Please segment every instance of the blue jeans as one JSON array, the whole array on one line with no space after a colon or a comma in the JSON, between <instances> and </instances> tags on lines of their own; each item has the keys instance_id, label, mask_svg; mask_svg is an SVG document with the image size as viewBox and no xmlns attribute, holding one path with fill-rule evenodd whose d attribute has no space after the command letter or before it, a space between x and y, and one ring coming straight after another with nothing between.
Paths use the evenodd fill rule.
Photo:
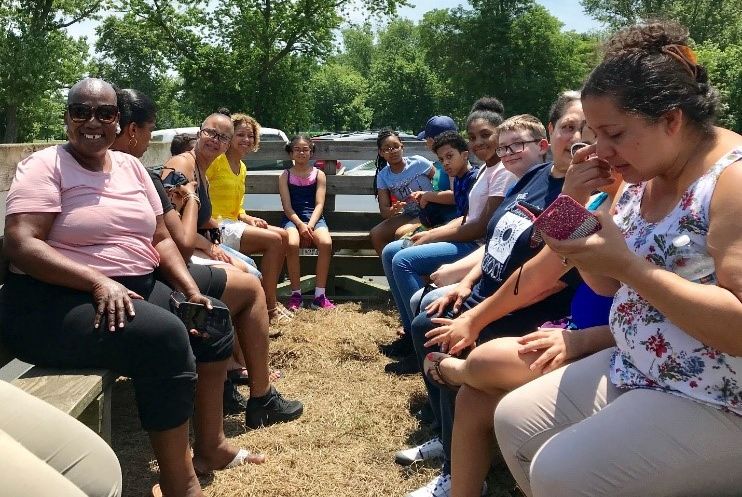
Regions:
<instances>
[{"instance_id":1,"label":"blue jeans","mask_svg":"<svg viewBox=\"0 0 742 497\"><path fill-rule=\"evenodd\" d=\"M466 256L478 248L478 244L474 242L438 242L402 248L403 240L397 240L386 245L382 252L382 261L385 273L394 299L400 313L401 319L405 332L409 332L414 316L410 307L410 300L416 291L423 287L425 283L421 276L431 274L443 264L454 262Z\"/></svg>"}]
</instances>

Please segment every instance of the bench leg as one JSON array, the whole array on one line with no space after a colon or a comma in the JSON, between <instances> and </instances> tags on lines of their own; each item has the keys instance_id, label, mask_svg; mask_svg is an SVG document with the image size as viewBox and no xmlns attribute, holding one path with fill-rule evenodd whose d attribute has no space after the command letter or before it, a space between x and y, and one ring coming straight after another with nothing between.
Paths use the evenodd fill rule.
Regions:
<instances>
[{"instance_id":1,"label":"bench leg","mask_svg":"<svg viewBox=\"0 0 742 497\"><path fill-rule=\"evenodd\" d=\"M87 426L98 434L111 446L111 394L112 386L108 385L103 391L85 410L79 417L79 421Z\"/></svg>"}]
</instances>

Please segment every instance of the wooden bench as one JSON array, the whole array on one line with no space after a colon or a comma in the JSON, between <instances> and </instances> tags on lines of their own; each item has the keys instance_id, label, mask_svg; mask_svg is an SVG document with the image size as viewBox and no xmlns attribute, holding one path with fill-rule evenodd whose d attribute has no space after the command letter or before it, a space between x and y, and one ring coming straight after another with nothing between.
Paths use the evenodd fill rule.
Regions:
<instances>
[{"instance_id":1,"label":"wooden bench","mask_svg":"<svg viewBox=\"0 0 742 497\"><path fill-rule=\"evenodd\" d=\"M111 440L111 394L112 386L117 376L107 370L77 369L58 369L38 367L16 359L0 342L0 379L9 382L27 392L78 419L97 433L110 444ZM7 271L7 262L0 258L0 285L4 282ZM0 251L2 248L2 237L0 237Z\"/></svg>"}]
</instances>

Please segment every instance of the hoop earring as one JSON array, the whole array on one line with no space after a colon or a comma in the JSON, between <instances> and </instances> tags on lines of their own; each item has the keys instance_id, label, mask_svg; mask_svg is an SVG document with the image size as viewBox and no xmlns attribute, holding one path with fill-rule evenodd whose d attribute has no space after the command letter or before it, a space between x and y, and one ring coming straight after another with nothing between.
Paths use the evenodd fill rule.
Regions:
<instances>
[{"instance_id":1,"label":"hoop earring","mask_svg":"<svg viewBox=\"0 0 742 497\"><path fill-rule=\"evenodd\" d=\"M131 137L128 142L128 146L129 150L133 150L138 144L138 142L135 137ZM132 145L132 141L134 142Z\"/></svg>"}]
</instances>

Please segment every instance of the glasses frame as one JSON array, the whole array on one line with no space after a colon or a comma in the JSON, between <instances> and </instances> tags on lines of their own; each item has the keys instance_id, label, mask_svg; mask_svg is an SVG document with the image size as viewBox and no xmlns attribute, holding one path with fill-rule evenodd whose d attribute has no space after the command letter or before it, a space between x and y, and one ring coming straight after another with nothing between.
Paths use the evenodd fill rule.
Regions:
<instances>
[{"instance_id":1,"label":"glasses frame","mask_svg":"<svg viewBox=\"0 0 742 497\"><path fill-rule=\"evenodd\" d=\"M220 143L227 144L231 143L233 137L219 132L213 128L205 128L203 127L199 129L199 135L203 135L208 139L217 139Z\"/></svg>"},{"instance_id":2,"label":"glasses frame","mask_svg":"<svg viewBox=\"0 0 742 497\"><path fill-rule=\"evenodd\" d=\"M514 142L508 145L504 146L498 146L495 150L499 158L508 155L524 152L526 144L541 142L541 139L535 139L533 140ZM516 150L512 147L520 147L520 150Z\"/></svg>"},{"instance_id":3,"label":"glasses frame","mask_svg":"<svg viewBox=\"0 0 742 497\"><path fill-rule=\"evenodd\" d=\"M72 122L78 124L87 122L94 118L102 124L112 124L119 118L119 109L117 105L110 104L106 104L95 107L88 104L80 103L73 103L66 106L67 114ZM74 109L84 109L86 117L82 118L77 118L73 117ZM101 112L112 111L115 110L111 119L101 119Z\"/></svg>"}]
</instances>

